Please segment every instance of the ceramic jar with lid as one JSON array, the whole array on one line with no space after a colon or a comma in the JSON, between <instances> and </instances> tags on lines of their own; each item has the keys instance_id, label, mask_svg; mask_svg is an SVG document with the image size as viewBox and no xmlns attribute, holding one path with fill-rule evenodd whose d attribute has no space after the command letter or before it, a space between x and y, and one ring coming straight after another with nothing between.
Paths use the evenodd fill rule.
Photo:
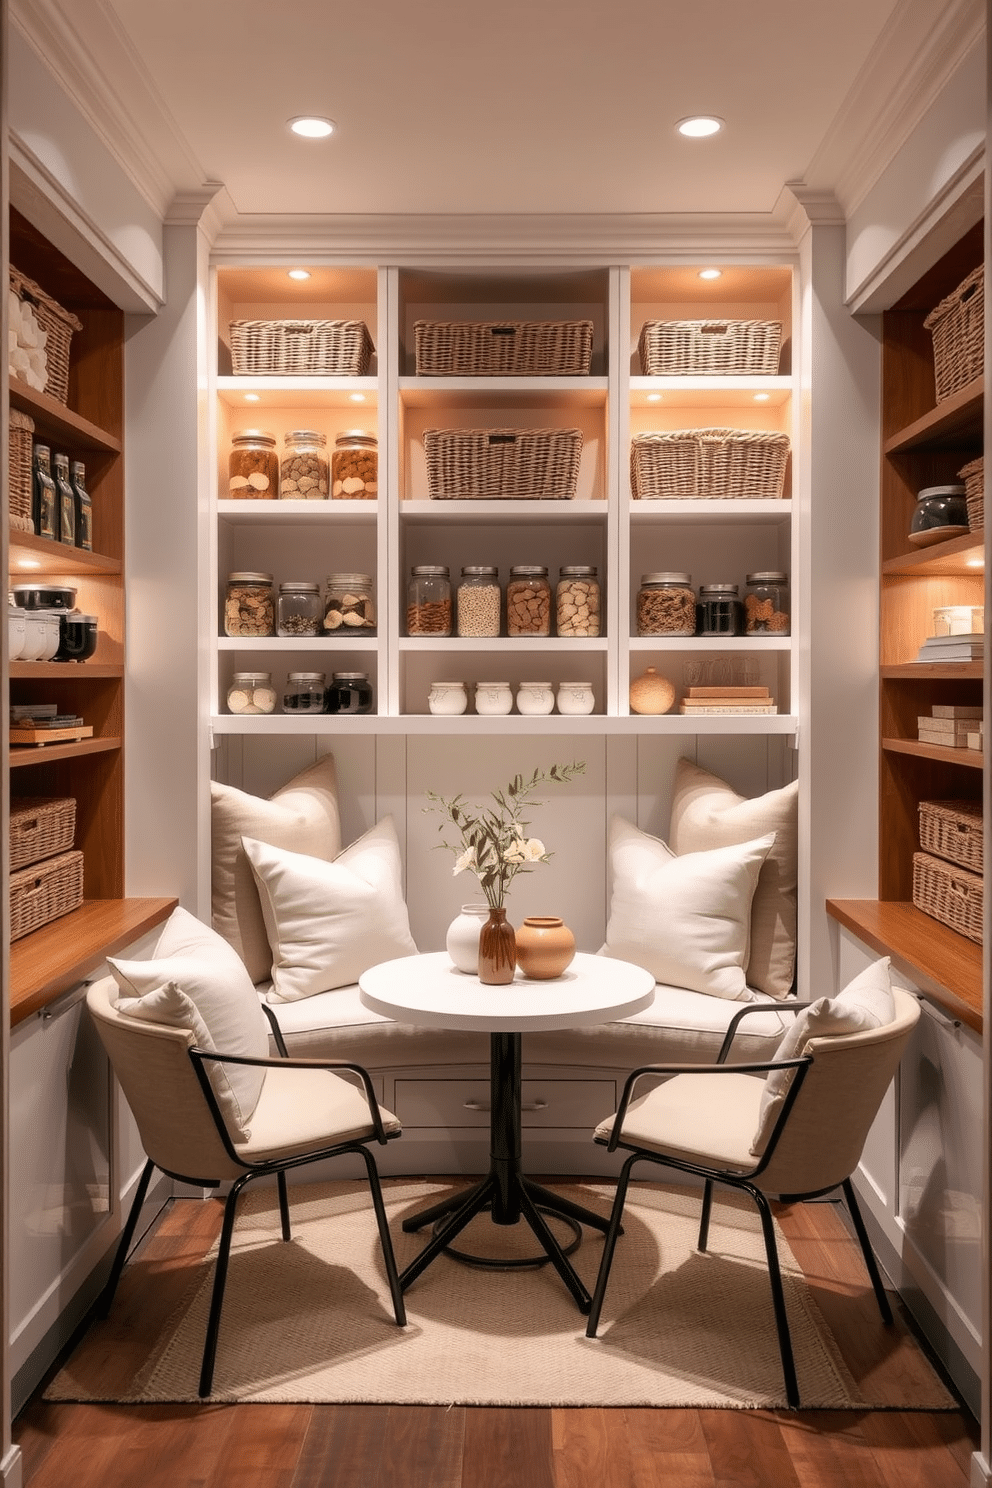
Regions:
<instances>
[{"instance_id":1,"label":"ceramic jar with lid","mask_svg":"<svg viewBox=\"0 0 992 1488\"><path fill-rule=\"evenodd\" d=\"M516 702L519 713L526 716L542 716L550 714L554 708L555 696L551 681L527 681L520 683L516 696Z\"/></svg>"},{"instance_id":2,"label":"ceramic jar with lid","mask_svg":"<svg viewBox=\"0 0 992 1488\"><path fill-rule=\"evenodd\" d=\"M323 629L327 634L340 631L344 633L369 634L377 628L372 579L369 574L350 572L329 574L326 581L323 612Z\"/></svg>"},{"instance_id":3,"label":"ceramic jar with lid","mask_svg":"<svg viewBox=\"0 0 992 1488\"><path fill-rule=\"evenodd\" d=\"M699 635L708 637L727 636L738 636L744 634L744 612L737 584L718 583L700 586L697 610L697 630Z\"/></svg>"},{"instance_id":4,"label":"ceramic jar with lid","mask_svg":"<svg viewBox=\"0 0 992 1488\"><path fill-rule=\"evenodd\" d=\"M323 672L307 671L288 672L286 688L282 701L283 713L306 714L319 714L325 711L326 676Z\"/></svg>"},{"instance_id":5,"label":"ceramic jar with lid","mask_svg":"<svg viewBox=\"0 0 992 1488\"><path fill-rule=\"evenodd\" d=\"M63 612L57 617L59 638L57 648L53 659L60 662L83 662L92 657L96 650L98 639L98 618L94 615L86 615L75 610L68 612Z\"/></svg>"},{"instance_id":6,"label":"ceramic jar with lid","mask_svg":"<svg viewBox=\"0 0 992 1488\"><path fill-rule=\"evenodd\" d=\"M428 699L429 712L437 716L458 716L466 712L468 704L468 696L464 681L436 681L431 684Z\"/></svg>"},{"instance_id":7,"label":"ceramic jar with lid","mask_svg":"<svg viewBox=\"0 0 992 1488\"><path fill-rule=\"evenodd\" d=\"M25 611L14 606L8 606L8 658L11 662L22 658L25 646L26 634Z\"/></svg>"},{"instance_id":8,"label":"ceramic jar with lid","mask_svg":"<svg viewBox=\"0 0 992 1488\"><path fill-rule=\"evenodd\" d=\"M28 610L24 612L24 636L20 660L33 661L44 659L50 642L50 631L46 613L35 610ZM58 644L57 638L54 647L49 654L53 656Z\"/></svg>"},{"instance_id":9,"label":"ceramic jar with lid","mask_svg":"<svg viewBox=\"0 0 992 1488\"><path fill-rule=\"evenodd\" d=\"M373 712L373 688L366 672L333 672L331 682L326 693L326 712L334 714L365 714Z\"/></svg>"},{"instance_id":10,"label":"ceramic jar with lid","mask_svg":"<svg viewBox=\"0 0 992 1488\"><path fill-rule=\"evenodd\" d=\"M565 637L595 637L600 635L600 590L597 567L589 565L567 565L560 568L555 600L557 635Z\"/></svg>"},{"instance_id":11,"label":"ceramic jar with lid","mask_svg":"<svg viewBox=\"0 0 992 1488\"><path fill-rule=\"evenodd\" d=\"M276 615L276 635L283 637L315 637L319 635L324 612L319 587L316 583L301 581L284 581L279 587Z\"/></svg>"},{"instance_id":12,"label":"ceramic jar with lid","mask_svg":"<svg viewBox=\"0 0 992 1488\"><path fill-rule=\"evenodd\" d=\"M682 572L659 571L643 574L636 601L636 628L638 636L693 636L696 631L696 596L691 586L691 574Z\"/></svg>"},{"instance_id":13,"label":"ceramic jar with lid","mask_svg":"<svg viewBox=\"0 0 992 1488\"><path fill-rule=\"evenodd\" d=\"M494 638L499 636L501 619L501 591L498 575L498 568L490 566L466 566L461 568L461 576L455 595L457 623L457 634L462 637Z\"/></svg>"},{"instance_id":14,"label":"ceramic jar with lid","mask_svg":"<svg viewBox=\"0 0 992 1488\"><path fill-rule=\"evenodd\" d=\"M423 635L450 636L452 628L452 598L449 568L443 565L417 565L411 569L407 599L407 634L411 636Z\"/></svg>"},{"instance_id":15,"label":"ceramic jar with lid","mask_svg":"<svg viewBox=\"0 0 992 1488\"><path fill-rule=\"evenodd\" d=\"M595 700L592 683L587 681L564 681L559 684L556 701L558 712L563 715L580 716L591 714L594 710Z\"/></svg>"},{"instance_id":16,"label":"ceramic jar with lid","mask_svg":"<svg viewBox=\"0 0 992 1488\"><path fill-rule=\"evenodd\" d=\"M230 713L240 715L268 715L274 712L276 704L276 693L272 686L271 672L235 672L227 691L227 705Z\"/></svg>"},{"instance_id":17,"label":"ceramic jar with lid","mask_svg":"<svg viewBox=\"0 0 992 1488\"><path fill-rule=\"evenodd\" d=\"M968 531L966 489L963 484L931 485L918 493L908 536L910 542L915 546L927 546L939 541L963 534Z\"/></svg>"},{"instance_id":18,"label":"ceramic jar with lid","mask_svg":"<svg viewBox=\"0 0 992 1488\"><path fill-rule=\"evenodd\" d=\"M228 636L268 637L275 634L275 606L273 594L273 576L267 573L243 571L228 574L224 611L224 633Z\"/></svg>"},{"instance_id":19,"label":"ceramic jar with lid","mask_svg":"<svg viewBox=\"0 0 992 1488\"><path fill-rule=\"evenodd\" d=\"M747 635L766 634L788 635L790 626L788 576L782 571L760 571L747 575L744 601L745 627Z\"/></svg>"},{"instance_id":20,"label":"ceramic jar with lid","mask_svg":"<svg viewBox=\"0 0 992 1488\"><path fill-rule=\"evenodd\" d=\"M351 430L337 437L332 457L331 482L331 494L333 499L344 500L361 500L376 499L378 492L377 465L377 440L375 436L363 430Z\"/></svg>"},{"instance_id":21,"label":"ceramic jar with lid","mask_svg":"<svg viewBox=\"0 0 992 1488\"><path fill-rule=\"evenodd\" d=\"M505 716L513 710L513 694L508 681L492 681L490 682L477 682L475 689L475 712L483 716Z\"/></svg>"},{"instance_id":22,"label":"ceramic jar with lid","mask_svg":"<svg viewBox=\"0 0 992 1488\"><path fill-rule=\"evenodd\" d=\"M276 499L279 494L279 457L277 452L275 434L269 431L255 428L233 433L229 460L228 499Z\"/></svg>"},{"instance_id":23,"label":"ceramic jar with lid","mask_svg":"<svg viewBox=\"0 0 992 1488\"><path fill-rule=\"evenodd\" d=\"M55 660L61 644L61 621L68 612L53 610L35 610L30 613L29 624L35 623L34 656L29 658L26 653L24 659L33 659L44 661Z\"/></svg>"},{"instance_id":24,"label":"ceramic jar with lid","mask_svg":"<svg viewBox=\"0 0 992 1488\"><path fill-rule=\"evenodd\" d=\"M281 462L279 496L285 500L325 500L329 493L329 463L326 448L326 434L313 430L288 431L284 438L284 451Z\"/></svg>"},{"instance_id":25,"label":"ceramic jar with lid","mask_svg":"<svg viewBox=\"0 0 992 1488\"><path fill-rule=\"evenodd\" d=\"M547 567L538 565L518 565L511 569L506 594L506 614L507 634L511 637L535 636L546 637L550 635L551 613L551 594Z\"/></svg>"}]
</instances>

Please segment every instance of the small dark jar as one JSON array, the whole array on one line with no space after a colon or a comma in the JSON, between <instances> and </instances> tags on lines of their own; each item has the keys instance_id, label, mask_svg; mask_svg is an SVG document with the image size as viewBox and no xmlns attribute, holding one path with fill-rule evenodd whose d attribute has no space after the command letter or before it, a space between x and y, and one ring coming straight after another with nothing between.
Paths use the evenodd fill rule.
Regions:
<instances>
[{"instance_id":1,"label":"small dark jar","mask_svg":"<svg viewBox=\"0 0 992 1488\"><path fill-rule=\"evenodd\" d=\"M356 672L338 672L332 674L331 682L326 693L326 712L334 714L365 714L373 712L373 690L367 674Z\"/></svg>"}]
</instances>

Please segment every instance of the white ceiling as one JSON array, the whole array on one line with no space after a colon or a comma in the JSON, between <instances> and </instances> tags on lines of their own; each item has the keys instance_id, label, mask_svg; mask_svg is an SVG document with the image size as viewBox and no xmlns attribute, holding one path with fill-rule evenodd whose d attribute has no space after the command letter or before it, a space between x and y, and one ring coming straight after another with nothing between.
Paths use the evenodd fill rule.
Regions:
<instances>
[{"instance_id":1,"label":"white ceiling","mask_svg":"<svg viewBox=\"0 0 992 1488\"><path fill-rule=\"evenodd\" d=\"M598 0L380 0L364 4L321 0L11 0L11 20L29 35L150 196L163 200L209 181L224 184L238 213L568 213L769 213L790 180L850 197L866 180L936 76L931 60L934 39L982 8L978 0ZM333 117L339 132L328 142L299 141L285 127L290 116L313 112ZM686 142L673 132L679 117L710 111L726 119L726 130L715 139Z\"/></svg>"}]
</instances>

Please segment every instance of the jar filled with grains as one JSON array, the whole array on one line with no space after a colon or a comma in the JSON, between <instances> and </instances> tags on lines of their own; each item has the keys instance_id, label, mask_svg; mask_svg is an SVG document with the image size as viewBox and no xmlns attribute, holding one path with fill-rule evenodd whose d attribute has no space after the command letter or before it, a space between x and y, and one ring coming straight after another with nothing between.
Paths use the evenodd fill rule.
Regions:
<instances>
[{"instance_id":1,"label":"jar filled with grains","mask_svg":"<svg viewBox=\"0 0 992 1488\"><path fill-rule=\"evenodd\" d=\"M643 574L636 602L636 627L638 636L666 635L671 636L693 636L696 630L696 597L691 585L691 575L683 572L656 572Z\"/></svg>"},{"instance_id":2,"label":"jar filled with grains","mask_svg":"<svg viewBox=\"0 0 992 1488\"><path fill-rule=\"evenodd\" d=\"M788 634L790 629L788 578L783 571L762 571L746 575L746 589L744 601L746 634Z\"/></svg>"},{"instance_id":3,"label":"jar filled with grains","mask_svg":"<svg viewBox=\"0 0 992 1488\"><path fill-rule=\"evenodd\" d=\"M323 616L323 630L327 633L339 631L370 634L376 628L376 617L371 576L367 574L343 572L329 575L326 581Z\"/></svg>"},{"instance_id":4,"label":"jar filled with grains","mask_svg":"<svg viewBox=\"0 0 992 1488\"><path fill-rule=\"evenodd\" d=\"M378 492L377 465L377 438L366 431L352 430L337 437L332 457L331 492L333 499L355 500L376 499Z\"/></svg>"},{"instance_id":5,"label":"jar filled with grains","mask_svg":"<svg viewBox=\"0 0 992 1488\"><path fill-rule=\"evenodd\" d=\"M321 672L300 671L287 673L287 690L283 697L283 711L289 713L319 714L325 711L326 676Z\"/></svg>"},{"instance_id":6,"label":"jar filled with grains","mask_svg":"<svg viewBox=\"0 0 992 1488\"><path fill-rule=\"evenodd\" d=\"M313 430L299 430L286 433L280 473L280 499L325 500L329 493L329 463L326 448L326 434Z\"/></svg>"},{"instance_id":7,"label":"jar filled with grains","mask_svg":"<svg viewBox=\"0 0 992 1488\"><path fill-rule=\"evenodd\" d=\"M481 566L462 567L460 581L456 591L457 635L464 637L498 637L500 632L501 604L501 593L497 567Z\"/></svg>"},{"instance_id":8,"label":"jar filled with grains","mask_svg":"<svg viewBox=\"0 0 992 1488\"><path fill-rule=\"evenodd\" d=\"M249 429L234 433L229 458L229 499L276 499L279 494L279 461L274 433L259 429Z\"/></svg>"},{"instance_id":9,"label":"jar filled with grains","mask_svg":"<svg viewBox=\"0 0 992 1488\"><path fill-rule=\"evenodd\" d=\"M276 693L272 686L271 673L253 672L235 672L227 692L227 704L231 714L248 715L273 714L276 703Z\"/></svg>"},{"instance_id":10,"label":"jar filled with grains","mask_svg":"<svg viewBox=\"0 0 992 1488\"><path fill-rule=\"evenodd\" d=\"M571 637L595 637L600 635L600 589L596 567L585 565L568 565L560 568L556 594L556 628L558 636Z\"/></svg>"},{"instance_id":11,"label":"jar filled with grains","mask_svg":"<svg viewBox=\"0 0 992 1488\"><path fill-rule=\"evenodd\" d=\"M412 568L408 587L407 608L407 634L412 636L421 635L450 636L452 628L452 601L449 568L441 565L420 565Z\"/></svg>"},{"instance_id":12,"label":"jar filled with grains","mask_svg":"<svg viewBox=\"0 0 992 1488\"><path fill-rule=\"evenodd\" d=\"M550 635L551 593L547 567L535 565L520 565L512 568L507 586L506 606L507 618L507 634L512 637L529 636L546 637Z\"/></svg>"},{"instance_id":13,"label":"jar filled with grains","mask_svg":"<svg viewBox=\"0 0 992 1488\"><path fill-rule=\"evenodd\" d=\"M738 636L744 633L743 605L739 597L738 584L721 584L700 585L697 614L699 634L703 636Z\"/></svg>"},{"instance_id":14,"label":"jar filled with grains","mask_svg":"<svg viewBox=\"0 0 992 1488\"><path fill-rule=\"evenodd\" d=\"M320 634L323 609L319 587L316 583L297 581L287 581L280 584L277 602L276 632L278 636L315 637Z\"/></svg>"},{"instance_id":15,"label":"jar filled with grains","mask_svg":"<svg viewBox=\"0 0 992 1488\"><path fill-rule=\"evenodd\" d=\"M273 578L271 574L248 572L236 572L228 574L224 612L224 634L230 636L268 637L275 634L275 610L273 594Z\"/></svg>"}]
</instances>

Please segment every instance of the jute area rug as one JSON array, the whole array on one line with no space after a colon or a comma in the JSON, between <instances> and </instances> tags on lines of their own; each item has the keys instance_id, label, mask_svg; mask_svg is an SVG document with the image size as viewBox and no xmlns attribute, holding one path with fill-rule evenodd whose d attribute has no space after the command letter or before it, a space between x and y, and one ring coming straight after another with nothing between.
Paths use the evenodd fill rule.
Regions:
<instances>
[{"instance_id":1,"label":"jute area rug","mask_svg":"<svg viewBox=\"0 0 992 1488\"><path fill-rule=\"evenodd\" d=\"M293 1240L281 1242L274 1190L248 1191L239 1213L222 1318L213 1399L223 1401L564 1406L785 1407L785 1401L760 1225L753 1208L732 1194L715 1200L707 1254L695 1250L700 1194L632 1184L597 1341L584 1338L584 1321L552 1268L487 1272L442 1256L407 1290L408 1327L400 1331L392 1317L367 1187L359 1182L290 1187ZM46 1392L49 1401L195 1402L212 1273L213 1251L196 1270L187 1295L137 1375L115 1381L108 1323L94 1326ZM803 1408L857 1409L893 1405L853 1379L780 1231L779 1245ZM424 1235L404 1235L401 1220L448 1190L446 1184L397 1179L383 1184L400 1270L424 1244ZM465 1252L532 1255L535 1241L524 1225L501 1229L479 1215L456 1242ZM906 1379L914 1398L899 1402L901 1408L949 1409L955 1404L921 1354ZM572 1261L591 1292L602 1249L601 1235L587 1229ZM558 1190L606 1216L613 1192L608 1184L560 1184ZM899 1346L919 1351L903 1333Z\"/></svg>"}]
</instances>

